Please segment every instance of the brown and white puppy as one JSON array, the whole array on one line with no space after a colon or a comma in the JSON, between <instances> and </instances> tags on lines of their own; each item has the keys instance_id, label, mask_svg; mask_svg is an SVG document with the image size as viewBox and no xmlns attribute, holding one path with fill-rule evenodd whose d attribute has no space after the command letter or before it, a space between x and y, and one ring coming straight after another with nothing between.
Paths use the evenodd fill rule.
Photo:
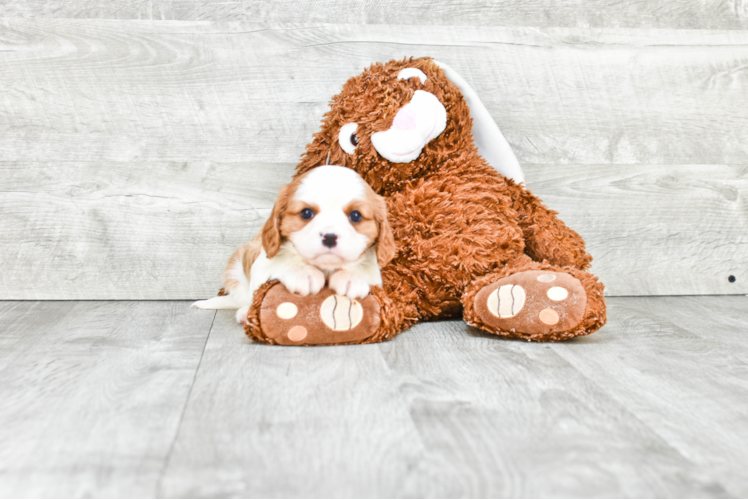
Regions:
<instances>
[{"instance_id":1,"label":"brown and white puppy","mask_svg":"<svg viewBox=\"0 0 748 500\"><path fill-rule=\"evenodd\" d=\"M224 290L228 295L196 302L192 305L205 309L238 309L236 316L238 322L245 322L255 291L269 280L278 279L289 291L303 295L314 294L324 288L326 281L335 293L357 300L367 296L371 286L382 285L380 269L395 256L395 244L387 219L385 201L353 170L341 166L325 165L313 169L281 188L271 215L258 235L235 251L224 272Z\"/></svg>"}]
</instances>

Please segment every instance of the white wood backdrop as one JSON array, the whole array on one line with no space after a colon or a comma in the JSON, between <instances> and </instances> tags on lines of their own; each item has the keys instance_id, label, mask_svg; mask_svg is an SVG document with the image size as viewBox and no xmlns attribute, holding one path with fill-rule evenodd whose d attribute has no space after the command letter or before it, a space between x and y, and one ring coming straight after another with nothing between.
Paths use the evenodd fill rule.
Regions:
<instances>
[{"instance_id":1,"label":"white wood backdrop","mask_svg":"<svg viewBox=\"0 0 748 500\"><path fill-rule=\"evenodd\" d=\"M278 187L286 182L329 103L344 81L373 62L408 56L433 56L453 66L474 85L526 168L528 186L585 238L595 259L593 269L606 283L608 295L721 294L748 292L748 1L509 1L501 4L385 1L372 6L335 2L312 2L305 9L293 2L165 2L15 1L0 6L0 161L0 299L188 299L213 295L220 285L220 271L233 249L252 235L270 211Z\"/></svg>"},{"instance_id":2,"label":"white wood backdrop","mask_svg":"<svg viewBox=\"0 0 748 500\"><path fill-rule=\"evenodd\" d=\"M117 19L241 21L317 23L482 26L598 27L709 29L748 29L748 1L744 0L451 0L379 0L372 2L349 0L226 0L217 1L201 0L57 0L5 0L0 7L0 14L10 17L104 18Z\"/></svg>"}]
</instances>

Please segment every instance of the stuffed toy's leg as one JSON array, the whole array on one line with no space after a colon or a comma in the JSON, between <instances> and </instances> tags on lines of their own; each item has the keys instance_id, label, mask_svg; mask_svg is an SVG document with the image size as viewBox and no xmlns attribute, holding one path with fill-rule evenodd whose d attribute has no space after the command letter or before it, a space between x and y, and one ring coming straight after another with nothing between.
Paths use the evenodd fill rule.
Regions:
<instances>
[{"instance_id":1,"label":"stuffed toy's leg","mask_svg":"<svg viewBox=\"0 0 748 500\"><path fill-rule=\"evenodd\" d=\"M508 182L503 186L512 199L512 207L519 214L518 223L522 230L525 243L524 252L533 260L537 262L545 261L558 266L571 266L584 271L590 267L592 258L586 251L585 242L577 232L571 229L557 217L557 212L549 209L535 196L521 185Z\"/></svg>"},{"instance_id":2,"label":"stuffed toy's leg","mask_svg":"<svg viewBox=\"0 0 748 500\"><path fill-rule=\"evenodd\" d=\"M265 284L255 292L253 303L249 311L245 331L249 337L264 343L286 345L324 345L373 343L390 339L396 334L414 324L416 311L411 297L402 291L397 296L401 297L401 303L395 303L381 287L372 287L369 295L361 300L351 300L343 296L336 295L327 287L315 295L302 296L291 293L280 282L272 281Z\"/></svg>"},{"instance_id":3,"label":"stuffed toy's leg","mask_svg":"<svg viewBox=\"0 0 748 500\"><path fill-rule=\"evenodd\" d=\"M547 263L534 262L526 255L503 268L475 280L466 289L462 298L465 319L467 323L490 333L529 340L542 341L563 340L597 331L606 322L606 308L603 296L603 285L591 274L570 266L561 267Z\"/></svg>"}]
</instances>

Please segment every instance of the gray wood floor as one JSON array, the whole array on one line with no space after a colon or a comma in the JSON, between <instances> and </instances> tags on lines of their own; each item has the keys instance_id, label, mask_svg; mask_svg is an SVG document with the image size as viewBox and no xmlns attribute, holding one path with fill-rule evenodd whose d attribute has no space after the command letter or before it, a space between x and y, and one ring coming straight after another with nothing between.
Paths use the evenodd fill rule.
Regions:
<instances>
[{"instance_id":1,"label":"gray wood floor","mask_svg":"<svg viewBox=\"0 0 748 500\"><path fill-rule=\"evenodd\" d=\"M458 321L421 324L386 344L321 348L273 347L251 343L226 312L197 311L184 302L0 302L0 496L254 496L394 496L502 496L745 497L748 493L748 296L609 298L609 324L596 335L560 344L533 344L488 337Z\"/></svg>"}]
</instances>

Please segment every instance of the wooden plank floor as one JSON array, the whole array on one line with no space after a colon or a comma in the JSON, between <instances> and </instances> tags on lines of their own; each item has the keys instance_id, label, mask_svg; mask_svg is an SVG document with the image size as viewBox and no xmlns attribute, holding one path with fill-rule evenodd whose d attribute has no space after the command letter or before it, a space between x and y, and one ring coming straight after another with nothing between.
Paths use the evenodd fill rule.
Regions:
<instances>
[{"instance_id":1,"label":"wooden plank floor","mask_svg":"<svg viewBox=\"0 0 748 500\"><path fill-rule=\"evenodd\" d=\"M0 450L0 496L97 497L153 495L178 427L214 315L200 314L182 302L6 302L0 303Z\"/></svg>"},{"instance_id":2,"label":"wooden plank floor","mask_svg":"<svg viewBox=\"0 0 748 500\"><path fill-rule=\"evenodd\" d=\"M560 344L532 344L487 336L459 321L421 324L386 344L327 348L270 347L250 342L226 311L210 312L190 309L187 302L0 302L0 496L137 496L402 497L567 496L745 497L748 490L748 296L609 298L609 324L595 335Z\"/></svg>"}]
</instances>

